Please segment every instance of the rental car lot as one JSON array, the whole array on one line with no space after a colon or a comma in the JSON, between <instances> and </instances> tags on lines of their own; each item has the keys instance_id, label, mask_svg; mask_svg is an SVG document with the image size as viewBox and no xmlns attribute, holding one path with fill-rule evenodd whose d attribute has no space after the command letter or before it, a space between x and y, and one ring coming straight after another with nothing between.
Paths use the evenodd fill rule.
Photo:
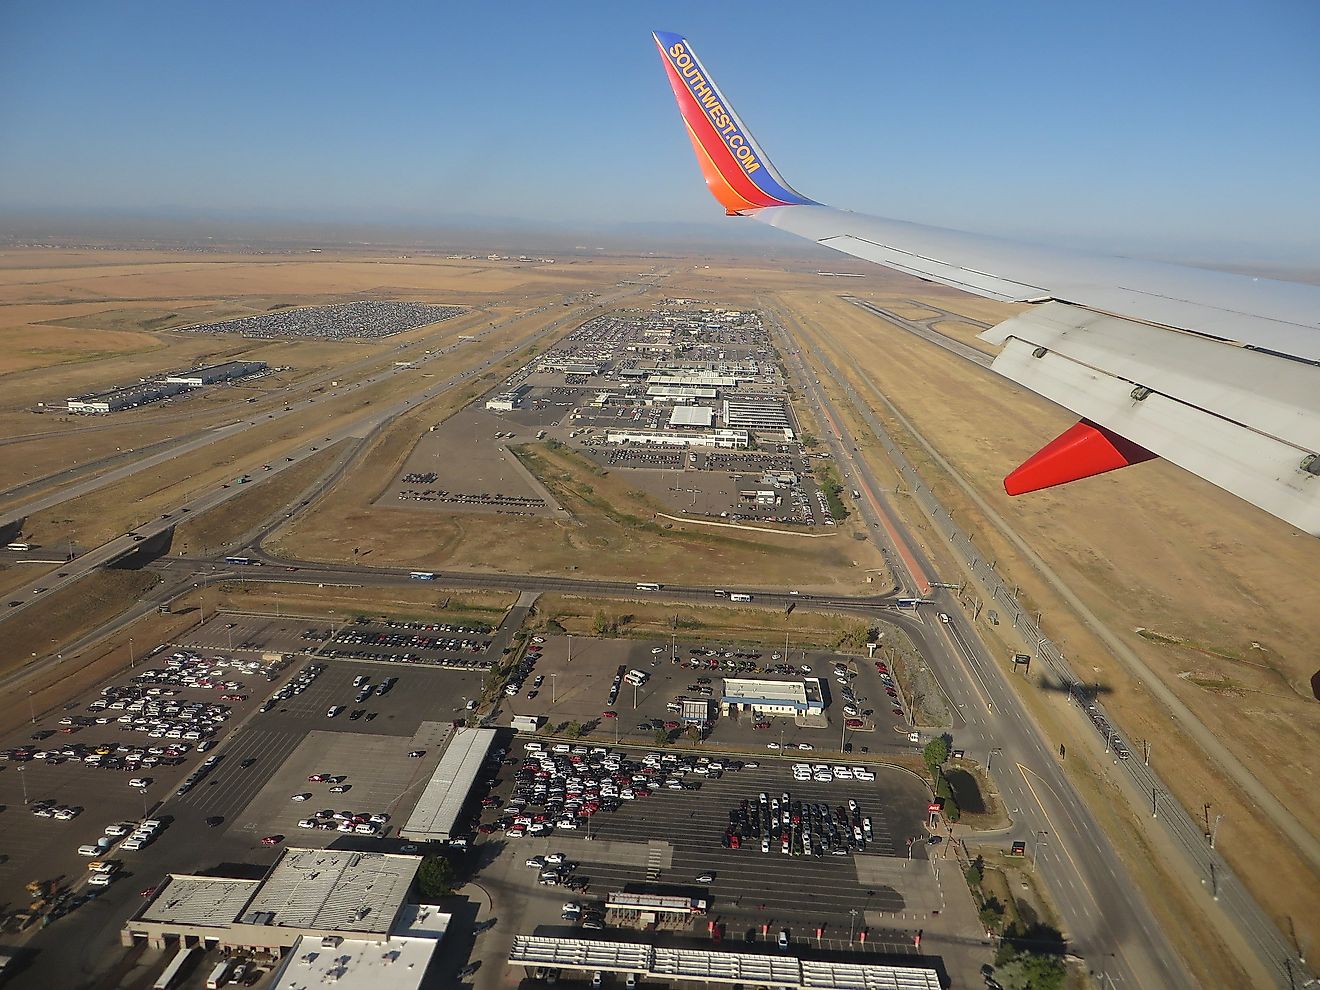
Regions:
<instances>
[{"instance_id":1,"label":"rental car lot","mask_svg":"<svg viewBox=\"0 0 1320 990\"><path fill-rule=\"evenodd\" d=\"M0 802L5 808L6 858L0 860L0 897L12 905L32 900L22 886L38 876L60 877L80 890L88 861L76 852L81 845L95 844L108 824L154 817L166 821L163 837L122 855L117 844L107 855L122 861L133 885L166 869L185 870L207 866L218 847L241 859L260 858L259 838L282 831L288 836L307 830L283 828L283 818L239 819L240 814L311 732L324 731L344 751L343 764L358 768L361 754L376 753L376 739L388 737L402 754L397 768L383 759L379 781L368 784L366 766L355 772L354 789L308 811L331 808L390 812L387 805L400 802L406 781L434 766L430 759L407 760L410 741L423 722L447 723L464 715L464 701L480 691L482 673L293 657L274 682L267 681L260 653L194 650L207 660L207 670L220 670L217 688L170 685L148 671L170 671L165 659L177 651L172 646L153 654L58 712L43 717L6 741L5 748L47 752L78 744L87 755L116 746L95 764L60 755L61 762L33 758L0 762ZM131 686L137 676L137 688L180 692L146 697L170 703L216 705L230 710L211 737L190 741L153 736L117 721L128 709L89 709L90 704L105 699L102 688ZM393 689L356 704L357 676L367 676L374 687L387 675L399 678ZM318 662L324 672L262 713L260 707ZM43 799L80 811L68 821L29 813ZM218 761L182 795L176 794L185 778L213 755ZM143 754L160 760L152 767L128 761L119 746L142 747ZM63 719L92 719L91 725L59 725ZM332 704L346 709L333 720L325 716ZM130 779L150 778L146 788L129 786ZM177 757L166 756L170 747L189 747ZM206 821L217 817L224 828L209 829ZM245 695L245 700L220 701L226 695ZM272 830L262 831L256 823L270 822ZM119 768L104 768L112 760L121 760ZM96 725L95 717L113 719Z\"/></svg>"},{"instance_id":2,"label":"rental car lot","mask_svg":"<svg viewBox=\"0 0 1320 990\"><path fill-rule=\"evenodd\" d=\"M772 938L779 929L788 928L793 937L809 937L819 925L835 933L848 927L855 909L857 927L904 928L904 915L924 909L931 899L923 821L928 797L924 785L905 773L877 768L875 781L795 782L788 760L755 760L757 765L734 771L729 758L719 779L693 772L676 775L699 790L651 787L652 795L618 802L617 811L600 810L590 817L590 842L585 829L554 829L540 838L513 838L506 829L489 837L504 844L500 856L522 860L536 852L559 851L576 864L572 876L587 883L585 891L564 892L564 899L600 903L610 891L637 884L709 899L711 915L726 923L725 939L744 939L748 931L769 924ZM785 855L777 843L763 854L759 842L744 842L738 849L724 847L731 814L744 802L759 808L761 792L767 795L767 805L787 792L792 802L846 807L850 799L871 823L872 840L843 855ZM650 750L610 749L630 760L641 760ZM701 753L670 751L677 759L695 765ZM526 869L528 890L538 887L538 872ZM484 817L490 821L507 815L496 808ZM521 746L516 742L511 755L521 757ZM501 788L499 794L511 797L513 788ZM657 854L666 843L671 854ZM909 837L913 862L908 869Z\"/></svg>"},{"instance_id":3,"label":"rental car lot","mask_svg":"<svg viewBox=\"0 0 1320 990\"><path fill-rule=\"evenodd\" d=\"M789 749L805 744L819 750L838 750L845 704L871 713L860 730L848 729L845 739L858 753L908 748L906 722L895 710L868 661L858 661L858 677L850 679L854 699L847 699L833 669L843 659L832 653L792 650L787 658L779 650L678 640L672 641L574 639L570 660L567 637L550 635L537 644L536 662L516 695L502 699L503 712L545 717L551 726L573 720L593 728L593 741L652 743L656 725L677 724L680 716L671 708L680 697L706 698L717 711L724 676L761 676L752 671L796 669L796 674L772 673L769 677L820 677L826 695L828 724L821 728L800 724L785 716L761 721L769 727L756 730L753 718L718 718L709 737L711 743L766 751L769 743ZM636 690L625 679L611 702L611 688L621 667L625 670L638 669L649 676Z\"/></svg>"}]
</instances>

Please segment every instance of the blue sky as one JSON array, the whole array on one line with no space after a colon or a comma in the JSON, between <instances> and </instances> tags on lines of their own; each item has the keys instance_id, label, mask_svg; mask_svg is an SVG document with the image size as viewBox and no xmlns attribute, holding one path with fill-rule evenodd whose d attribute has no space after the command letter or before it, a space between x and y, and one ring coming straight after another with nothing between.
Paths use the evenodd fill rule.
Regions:
<instances>
[{"instance_id":1,"label":"blue sky","mask_svg":"<svg viewBox=\"0 0 1320 990\"><path fill-rule=\"evenodd\" d=\"M803 193L834 206L948 226L1135 253L1320 262L1320 6L1306 1L1037 3L791 3L548 3L126 2L0 4L0 206L259 213L423 221L457 214L571 222L721 221L717 205L706 196L649 35L653 27L685 33L780 170Z\"/></svg>"}]
</instances>

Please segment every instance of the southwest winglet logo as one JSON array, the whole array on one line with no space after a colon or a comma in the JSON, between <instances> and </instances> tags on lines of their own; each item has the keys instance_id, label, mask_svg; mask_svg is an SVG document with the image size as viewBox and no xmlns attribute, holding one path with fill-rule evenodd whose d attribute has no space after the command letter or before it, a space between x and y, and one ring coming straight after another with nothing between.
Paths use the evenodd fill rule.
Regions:
<instances>
[{"instance_id":1,"label":"southwest winglet logo","mask_svg":"<svg viewBox=\"0 0 1320 990\"><path fill-rule=\"evenodd\" d=\"M745 173L750 175L762 168L754 150L739 129L731 114L722 104L714 88L708 84L702 73L695 57L681 41L667 48L667 53L675 69L683 79L697 103L704 111Z\"/></svg>"}]
</instances>

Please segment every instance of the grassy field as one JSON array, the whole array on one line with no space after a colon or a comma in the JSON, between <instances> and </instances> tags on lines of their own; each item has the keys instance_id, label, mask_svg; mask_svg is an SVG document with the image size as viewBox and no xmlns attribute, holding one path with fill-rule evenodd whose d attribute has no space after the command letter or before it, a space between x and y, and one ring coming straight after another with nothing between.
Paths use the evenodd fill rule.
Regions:
<instances>
[{"instance_id":1,"label":"grassy field","mask_svg":"<svg viewBox=\"0 0 1320 990\"><path fill-rule=\"evenodd\" d=\"M609 628L605 634L612 638L668 639L672 634L682 637L783 649L786 632L791 649L843 649L864 654L869 630L881 624L854 617L796 609L788 616L779 608L734 607L722 604L660 603L643 599L611 600L559 594L543 594L538 598L534 625L541 630L554 629L553 622L574 635L601 635L599 628L602 617Z\"/></svg>"},{"instance_id":2,"label":"grassy field","mask_svg":"<svg viewBox=\"0 0 1320 990\"><path fill-rule=\"evenodd\" d=\"M97 570L67 587L50 593L39 603L31 605L6 620L4 627L4 650L0 654L0 674L7 674L20 669L36 656L44 657L60 653L66 645L75 641L90 629L124 612L159 582L159 576L148 571Z\"/></svg>"},{"instance_id":3,"label":"grassy field","mask_svg":"<svg viewBox=\"0 0 1320 990\"><path fill-rule=\"evenodd\" d=\"M342 441L320 451L268 481L259 485L200 515L194 514L176 528L171 550L175 554L214 554L231 548L235 542L259 525L274 512L279 511L309 487L344 453L350 441Z\"/></svg>"},{"instance_id":4,"label":"grassy field","mask_svg":"<svg viewBox=\"0 0 1320 990\"><path fill-rule=\"evenodd\" d=\"M413 620L459 622L468 619L495 626L517 601L517 593L472 589L435 587L429 584L402 587L346 586L318 586L254 581L250 582L226 582L204 592L207 609L223 608L238 611L273 612L302 616L340 619L361 615Z\"/></svg>"}]
</instances>

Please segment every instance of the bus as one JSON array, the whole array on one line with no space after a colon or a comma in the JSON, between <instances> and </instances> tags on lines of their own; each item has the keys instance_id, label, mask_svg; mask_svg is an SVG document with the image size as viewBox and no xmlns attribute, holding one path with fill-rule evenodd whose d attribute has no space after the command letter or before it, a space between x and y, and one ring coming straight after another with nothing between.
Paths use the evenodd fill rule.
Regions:
<instances>
[{"instance_id":1,"label":"bus","mask_svg":"<svg viewBox=\"0 0 1320 990\"><path fill-rule=\"evenodd\" d=\"M257 563L251 557L237 556L227 556L224 558L226 563L236 565L252 566Z\"/></svg>"},{"instance_id":2,"label":"bus","mask_svg":"<svg viewBox=\"0 0 1320 990\"><path fill-rule=\"evenodd\" d=\"M915 610L919 605L923 603L923 599L917 598L898 598L895 603L897 608L908 610Z\"/></svg>"},{"instance_id":3,"label":"bus","mask_svg":"<svg viewBox=\"0 0 1320 990\"><path fill-rule=\"evenodd\" d=\"M410 573L409 577L413 580L432 581L436 579L436 574L432 572L415 571Z\"/></svg>"},{"instance_id":4,"label":"bus","mask_svg":"<svg viewBox=\"0 0 1320 990\"><path fill-rule=\"evenodd\" d=\"M752 595L745 593L731 593L728 597L731 602L750 602L752 599Z\"/></svg>"},{"instance_id":5,"label":"bus","mask_svg":"<svg viewBox=\"0 0 1320 990\"><path fill-rule=\"evenodd\" d=\"M27 551L31 549L31 544L24 542L12 542L7 545L6 549L12 551Z\"/></svg>"},{"instance_id":6,"label":"bus","mask_svg":"<svg viewBox=\"0 0 1320 990\"><path fill-rule=\"evenodd\" d=\"M234 960L226 959L219 962L210 973L205 985L208 990L218 990L225 985L228 981Z\"/></svg>"},{"instance_id":7,"label":"bus","mask_svg":"<svg viewBox=\"0 0 1320 990\"><path fill-rule=\"evenodd\" d=\"M201 945L185 946L178 952L153 985L153 990L169 990L180 982L180 975L194 957L202 953Z\"/></svg>"},{"instance_id":8,"label":"bus","mask_svg":"<svg viewBox=\"0 0 1320 990\"><path fill-rule=\"evenodd\" d=\"M656 591L661 590L662 585L658 583L648 582L640 582L636 584L636 590L643 591Z\"/></svg>"}]
</instances>

